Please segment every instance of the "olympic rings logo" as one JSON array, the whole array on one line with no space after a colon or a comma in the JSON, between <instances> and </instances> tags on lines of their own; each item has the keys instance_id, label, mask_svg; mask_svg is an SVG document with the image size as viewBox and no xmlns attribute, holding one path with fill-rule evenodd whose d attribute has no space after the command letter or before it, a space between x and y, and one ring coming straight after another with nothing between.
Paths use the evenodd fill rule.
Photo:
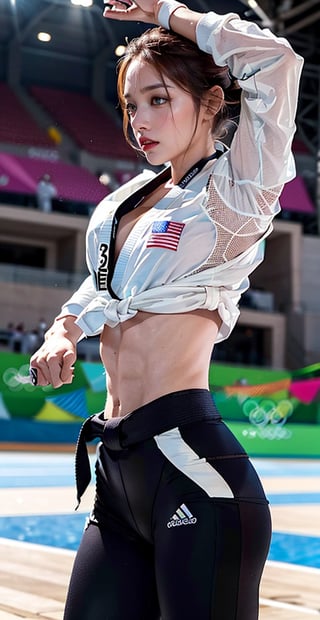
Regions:
<instances>
[{"instance_id":1,"label":"olympic rings logo","mask_svg":"<svg viewBox=\"0 0 320 620\"><path fill-rule=\"evenodd\" d=\"M3 383L8 387L10 391L18 392L24 390L28 392L32 392L40 387L36 387L30 382L29 373L29 365L24 363L19 369L12 367L5 370L2 376ZM39 389L41 389L45 391L49 389L49 391L51 386L45 386Z\"/></svg>"},{"instance_id":2,"label":"olympic rings logo","mask_svg":"<svg viewBox=\"0 0 320 620\"><path fill-rule=\"evenodd\" d=\"M242 434L252 438L258 436L263 439L267 439L271 440L278 439L289 439L292 435L291 431L283 427L293 412L294 407L291 401L287 399L283 399L279 401L274 401L270 399L265 399L258 401L252 398L248 398L242 405L242 409L244 414L255 428L255 430L245 431Z\"/></svg>"}]
</instances>

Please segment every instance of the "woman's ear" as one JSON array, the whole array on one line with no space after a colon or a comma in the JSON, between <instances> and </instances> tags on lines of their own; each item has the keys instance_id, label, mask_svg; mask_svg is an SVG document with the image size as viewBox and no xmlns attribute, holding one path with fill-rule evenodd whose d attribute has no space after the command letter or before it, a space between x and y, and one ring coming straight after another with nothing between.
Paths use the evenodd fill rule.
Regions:
<instances>
[{"instance_id":1,"label":"woman's ear","mask_svg":"<svg viewBox=\"0 0 320 620\"><path fill-rule=\"evenodd\" d=\"M220 110L223 105L224 101L224 93L223 89L219 86L215 85L208 90L206 94L204 99L203 104L205 108L205 113L207 118L211 118L217 114Z\"/></svg>"}]
</instances>

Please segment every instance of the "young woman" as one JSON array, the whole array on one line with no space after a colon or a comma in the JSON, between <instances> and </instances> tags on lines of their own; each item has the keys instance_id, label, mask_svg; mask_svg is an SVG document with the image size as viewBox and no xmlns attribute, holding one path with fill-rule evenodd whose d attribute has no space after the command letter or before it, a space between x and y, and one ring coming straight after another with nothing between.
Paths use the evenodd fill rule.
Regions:
<instances>
[{"instance_id":1,"label":"young woman","mask_svg":"<svg viewBox=\"0 0 320 620\"><path fill-rule=\"evenodd\" d=\"M107 374L107 398L105 412L87 420L82 430L77 451L77 479L79 499L89 479L85 457L85 440L101 437L97 452L95 503L76 558L66 605L65 620L257 620L259 584L270 541L269 507L260 482L248 456L220 418L208 389L208 369L214 343L227 338L237 321L239 297L248 286L248 276L263 258L263 239L270 233L283 184L295 175L291 151L301 62L286 41L234 15L200 14L172 0L140 0L125 10L123 3L112 0L104 14L106 18L143 21L158 25L130 43L120 65L118 86L127 137L152 165L169 164L157 175L147 171L105 199L92 216L87 233L87 253L90 275L67 303L47 333L42 347L31 359L31 370L39 385L71 383L78 339L84 335L101 334L101 356ZM216 138L223 136L221 123L241 91L241 117L230 148L221 149Z\"/></svg>"}]
</instances>

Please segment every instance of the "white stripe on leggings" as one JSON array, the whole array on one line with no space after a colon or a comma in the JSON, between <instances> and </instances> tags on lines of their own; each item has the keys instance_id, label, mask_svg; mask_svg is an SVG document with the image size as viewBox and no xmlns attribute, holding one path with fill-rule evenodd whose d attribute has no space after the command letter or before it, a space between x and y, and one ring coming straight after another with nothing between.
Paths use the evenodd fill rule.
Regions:
<instances>
[{"instance_id":1,"label":"white stripe on leggings","mask_svg":"<svg viewBox=\"0 0 320 620\"><path fill-rule=\"evenodd\" d=\"M216 497L233 498L234 496L229 486L220 474L207 462L205 458L200 458L183 439L178 428L175 428L154 437L159 449L166 457L170 462L206 492L209 497Z\"/></svg>"}]
</instances>

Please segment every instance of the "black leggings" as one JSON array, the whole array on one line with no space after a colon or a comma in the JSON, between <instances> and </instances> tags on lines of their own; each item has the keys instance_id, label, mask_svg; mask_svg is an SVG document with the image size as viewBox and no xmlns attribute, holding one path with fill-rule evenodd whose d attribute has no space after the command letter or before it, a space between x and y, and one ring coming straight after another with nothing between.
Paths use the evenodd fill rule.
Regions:
<instances>
[{"instance_id":1,"label":"black leggings","mask_svg":"<svg viewBox=\"0 0 320 620\"><path fill-rule=\"evenodd\" d=\"M149 429L154 425L155 433L150 438L119 449L109 449L107 438L99 445L96 469L96 500L89 524L84 533L74 566L63 620L181 620L258 620L259 583L269 548L271 532L269 508L259 478L241 446L220 418L207 390L188 390L164 396L126 417L136 434L146 435L142 423L146 415ZM175 421L175 412L192 409L195 405L201 411L201 403L206 414L201 421L183 423L179 415L179 427ZM160 407L169 415L171 428L158 434Z\"/></svg>"}]
</instances>

